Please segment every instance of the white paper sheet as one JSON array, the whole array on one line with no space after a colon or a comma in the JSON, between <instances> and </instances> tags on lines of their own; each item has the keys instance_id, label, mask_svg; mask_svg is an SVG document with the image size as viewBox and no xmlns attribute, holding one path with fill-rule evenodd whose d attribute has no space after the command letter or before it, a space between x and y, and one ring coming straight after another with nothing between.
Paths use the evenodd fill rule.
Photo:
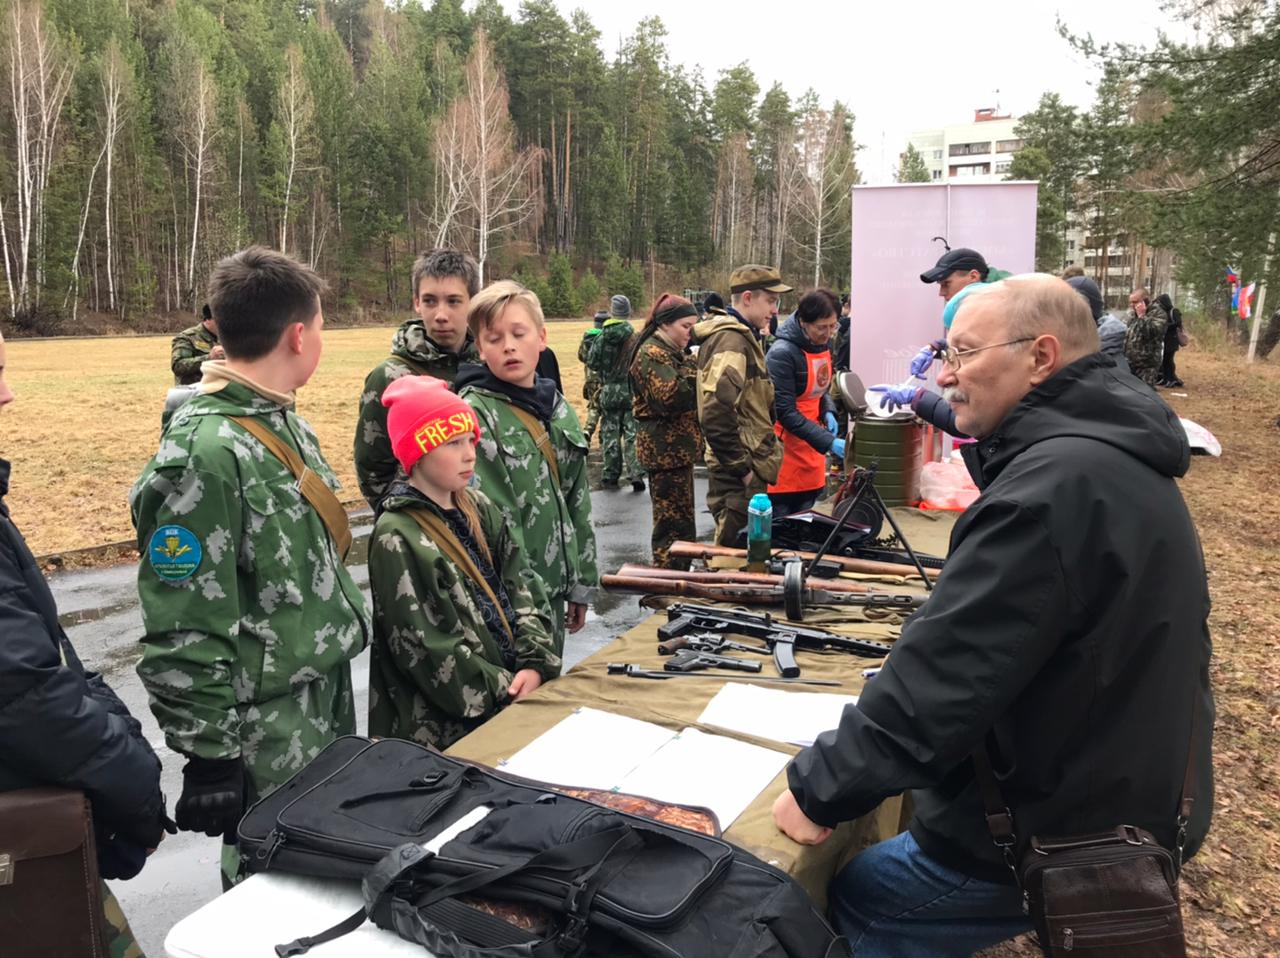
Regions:
<instances>
[{"instance_id":1,"label":"white paper sheet","mask_svg":"<svg viewBox=\"0 0 1280 958\"><path fill-rule=\"evenodd\" d=\"M501 771L551 783L626 792L668 802L712 808L724 829L728 827L784 767L789 755L689 728L678 734L658 725L588 708L580 708L500 765Z\"/></svg>"},{"instance_id":2,"label":"white paper sheet","mask_svg":"<svg viewBox=\"0 0 1280 958\"><path fill-rule=\"evenodd\" d=\"M782 770L790 759L789 755L722 736L711 735L692 728L686 728L633 770L619 785L620 791L675 803L709 808L716 814L722 829L727 829Z\"/></svg>"},{"instance_id":3,"label":"white paper sheet","mask_svg":"<svg viewBox=\"0 0 1280 958\"><path fill-rule=\"evenodd\" d=\"M837 726L844 708L857 702L857 696L787 690L742 683L726 683L714 696L699 717L698 723L767 739L804 746L811 745L818 735Z\"/></svg>"},{"instance_id":4,"label":"white paper sheet","mask_svg":"<svg viewBox=\"0 0 1280 958\"><path fill-rule=\"evenodd\" d=\"M653 724L590 708L580 708L498 766L501 771L550 783L596 789L613 789L640 762L661 748L674 735L670 730Z\"/></svg>"}]
</instances>

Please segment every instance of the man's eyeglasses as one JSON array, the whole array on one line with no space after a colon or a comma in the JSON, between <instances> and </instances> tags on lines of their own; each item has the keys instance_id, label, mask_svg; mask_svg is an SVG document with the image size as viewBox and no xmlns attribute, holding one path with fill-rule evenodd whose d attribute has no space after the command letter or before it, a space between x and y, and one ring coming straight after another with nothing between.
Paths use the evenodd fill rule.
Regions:
<instances>
[{"instance_id":1,"label":"man's eyeglasses","mask_svg":"<svg viewBox=\"0 0 1280 958\"><path fill-rule=\"evenodd\" d=\"M1025 337L963 350L957 350L949 346L943 346L937 350L936 354L948 368L954 371L960 368L964 358L987 349L1033 341L1037 337Z\"/></svg>"}]
</instances>

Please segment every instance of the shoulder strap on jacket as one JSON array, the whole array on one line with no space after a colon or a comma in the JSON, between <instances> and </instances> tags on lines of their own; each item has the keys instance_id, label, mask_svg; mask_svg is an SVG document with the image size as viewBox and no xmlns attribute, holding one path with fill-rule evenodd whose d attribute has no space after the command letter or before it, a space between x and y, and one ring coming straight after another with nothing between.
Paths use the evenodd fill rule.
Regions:
<instances>
[{"instance_id":1,"label":"shoulder strap on jacket","mask_svg":"<svg viewBox=\"0 0 1280 958\"><path fill-rule=\"evenodd\" d=\"M309 468L298 454L259 420L253 417L231 416L230 419L238 424L261 442L269 451L287 467L297 480L300 493L315 510L331 535L341 558L345 560L352 543L349 519L339 499L319 475Z\"/></svg>"},{"instance_id":2,"label":"shoulder strap on jacket","mask_svg":"<svg viewBox=\"0 0 1280 958\"><path fill-rule=\"evenodd\" d=\"M525 427L534 440L539 451L547 463L556 486L560 488L560 475L556 455L548 431L534 415L526 410L514 404L509 404L510 409Z\"/></svg>"},{"instance_id":3,"label":"shoulder strap on jacket","mask_svg":"<svg viewBox=\"0 0 1280 958\"><path fill-rule=\"evenodd\" d=\"M493 604L509 638L514 642L514 633L497 596L465 548L444 520L427 509L411 508L406 511L438 548L479 587ZM476 535L483 535L483 530L475 530Z\"/></svg>"}]
</instances>

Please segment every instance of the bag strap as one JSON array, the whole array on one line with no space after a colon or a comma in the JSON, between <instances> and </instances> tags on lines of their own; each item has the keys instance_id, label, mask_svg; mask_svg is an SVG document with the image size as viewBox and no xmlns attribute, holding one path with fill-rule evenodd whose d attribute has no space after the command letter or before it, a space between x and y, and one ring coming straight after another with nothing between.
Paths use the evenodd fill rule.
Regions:
<instances>
[{"instance_id":1,"label":"bag strap","mask_svg":"<svg viewBox=\"0 0 1280 958\"><path fill-rule=\"evenodd\" d=\"M427 368L416 361L406 356L392 353L390 358L407 366L418 375L429 376L433 375Z\"/></svg>"},{"instance_id":2,"label":"bag strap","mask_svg":"<svg viewBox=\"0 0 1280 958\"><path fill-rule=\"evenodd\" d=\"M231 420L239 425L261 442L272 454L286 466L296 479L299 491L316 512L333 539L341 558L345 560L352 544L352 537L349 520L345 510L336 495L318 474L311 469L294 450L257 418L240 416L229 416Z\"/></svg>"},{"instance_id":3,"label":"bag strap","mask_svg":"<svg viewBox=\"0 0 1280 958\"><path fill-rule=\"evenodd\" d=\"M538 450L546 461L556 486L560 488L560 476L557 458L548 431L534 415L514 404L510 404L510 409L525 427L534 440Z\"/></svg>"},{"instance_id":4,"label":"bag strap","mask_svg":"<svg viewBox=\"0 0 1280 958\"><path fill-rule=\"evenodd\" d=\"M983 743L971 753L970 758L974 768L976 783L982 797L987 825L993 844L1000 848L1006 865L1019 877L1013 850L1017 842L1012 813L1003 796L989 758L984 738ZM1202 724L1199 688L1193 697L1193 710L1187 757L1176 817L1177 832L1175 857L1177 868L1181 868L1187 828L1194 805L1194 778L1197 767L1195 756Z\"/></svg>"},{"instance_id":5,"label":"bag strap","mask_svg":"<svg viewBox=\"0 0 1280 958\"><path fill-rule=\"evenodd\" d=\"M411 508L406 511L421 529L472 582L480 588L496 609L508 638L514 643L514 632L498 598L481 571L445 520L424 508ZM479 535L483 535L483 530L473 530Z\"/></svg>"}]
</instances>

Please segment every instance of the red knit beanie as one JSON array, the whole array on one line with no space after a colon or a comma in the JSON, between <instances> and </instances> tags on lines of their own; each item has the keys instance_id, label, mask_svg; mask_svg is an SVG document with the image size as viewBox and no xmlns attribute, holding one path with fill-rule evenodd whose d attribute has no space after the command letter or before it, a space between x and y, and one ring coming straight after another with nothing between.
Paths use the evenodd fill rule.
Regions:
<instances>
[{"instance_id":1,"label":"red knit beanie","mask_svg":"<svg viewBox=\"0 0 1280 958\"><path fill-rule=\"evenodd\" d=\"M424 455L461 434L472 432L477 443L481 435L478 420L470 405L450 391L445 381L427 376L406 376L395 380L385 388L381 402L388 408L387 430L394 454L406 473L411 472L417 461Z\"/></svg>"}]
</instances>

